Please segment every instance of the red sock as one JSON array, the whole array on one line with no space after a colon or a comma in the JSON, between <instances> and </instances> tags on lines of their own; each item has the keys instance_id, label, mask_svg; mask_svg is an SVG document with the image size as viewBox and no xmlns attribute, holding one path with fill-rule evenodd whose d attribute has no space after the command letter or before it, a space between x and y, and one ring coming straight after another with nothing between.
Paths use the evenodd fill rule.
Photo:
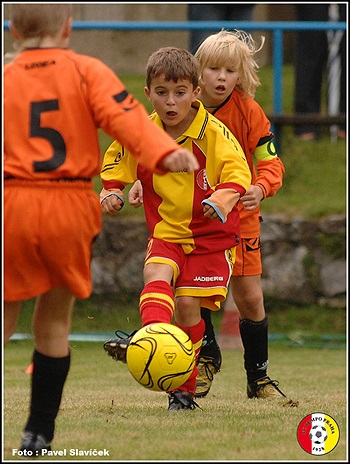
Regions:
<instances>
[{"instance_id":1,"label":"red sock","mask_svg":"<svg viewBox=\"0 0 350 464\"><path fill-rule=\"evenodd\" d=\"M162 322L167 323L171 323L174 311L174 295L172 287L166 281L153 281L146 285L141 293L140 300L140 311L142 322L142 327L152 323Z\"/></svg>"},{"instance_id":2,"label":"red sock","mask_svg":"<svg viewBox=\"0 0 350 464\"><path fill-rule=\"evenodd\" d=\"M202 318L199 323L194 326L189 327L185 327L181 326L175 322L175 325L182 329L186 334L188 334L190 338L195 349L196 359L197 360L202 344L202 340L204 335L205 329L205 323ZM185 383L178 388L178 390L184 390L189 391L193 394L195 394L196 379L198 372L198 368L196 364L190 376Z\"/></svg>"}]
</instances>

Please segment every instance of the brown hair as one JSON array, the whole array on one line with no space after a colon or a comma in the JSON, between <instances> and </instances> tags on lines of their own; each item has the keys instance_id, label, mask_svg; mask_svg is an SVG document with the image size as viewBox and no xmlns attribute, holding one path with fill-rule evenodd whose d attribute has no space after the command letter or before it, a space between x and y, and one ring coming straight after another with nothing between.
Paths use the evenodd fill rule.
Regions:
<instances>
[{"instance_id":1,"label":"brown hair","mask_svg":"<svg viewBox=\"0 0 350 464\"><path fill-rule=\"evenodd\" d=\"M199 64L196 58L187 50L174 47L163 47L156 51L149 57L146 70L146 84L149 89L153 79L163 74L164 74L167 81L171 80L175 82L179 80L188 80L192 83L194 88L198 87L199 73Z\"/></svg>"},{"instance_id":2,"label":"brown hair","mask_svg":"<svg viewBox=\"0 0 350 464\"><path fill-rule=\"evenodd\" d=\"M49 36L54 37L58 32L68 18L72 16L72 4L43 4L14 4L10 5L10 21L22 39L41 38Z\"/></svg>"}]
</instances>

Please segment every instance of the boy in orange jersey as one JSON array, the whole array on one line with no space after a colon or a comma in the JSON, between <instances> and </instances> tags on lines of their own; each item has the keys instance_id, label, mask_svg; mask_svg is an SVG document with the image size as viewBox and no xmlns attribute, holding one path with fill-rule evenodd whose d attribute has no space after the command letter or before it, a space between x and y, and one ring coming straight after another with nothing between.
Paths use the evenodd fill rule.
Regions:
<instances>
[{"instance_id":1,"label":"boy in orange jersey","mask_svg":"<svg viewBox=\"0 0 350 464\"><path fill-rule=\"evenodd\" d=\"M243 151L229 130L214 117L209 114L197 99L199 69L197 59L185 49L165 47L152 54L148 60L145 93L155 108L149 118L157 125L164 128L181 146L191 149L199 162L199 169L193 173L182 171L165 175L161 177L146 170L134 160L119 142L114 142L105 153L101 175L103 186L100 197L103 211L108 214L115 214L123 205L123 188L138 179L142 186L146 221L150 234L144 269L144 287L140 299L140 313L143 326L156 322L170 323L174 315L176 325L189 335L198 355L201 346L205 325L200 313L201 305L213 310L219 310L221 301L225 299L234 261L235 248L239 242L239 216L236 203L250 185L251 175ZM168 392L170 410L195 409L194 399L197 371L196 366L189 379L175 391ZM118 338L105 342L104 348L114 359L124 361L132 335L127 338Z\"/></svg>"},{"instance_id":2,"label":"boy in orange jersey","mask_svg":"<svg viewBox=\"0 0 350 464\"><path fill-rule=\"evenodd\" d=\"M206 38L199 47L196 54L200 64L200 99L207 110L225 124L235 136L244 150L252 176L252 183L238 203L240 217L241 241L236 250L236 259L230 285L234 303L229 296L224 305L235 303L239 312L240 330L244 351L244 362L247 378L247 394L249 398L284 398L285 396L278 387L278 382L270 379L267 375L268 355L268 321L265 313L261 283L262 266L260 244L260 224L262 220L260 212L260 202L274 195L282 185L284 166L275 149L269 121L260 106L254 99L256 89L260 84L254 55L263 47L264 37L259 49L250 35L241 30L232 32L223 30ZM199 374L197 380L196 397L205 397L211 386L214 374L219 371L221 363L221 353L215 338L210 312L203 308L202 315L206 323L205 346L204 343L198 360Z\"/></svg>"},{"instance_id":3,"label":"boy in orange jersey","mask_svg":"<svg viewBox=\"0 0 350 464\"><path fill-rule=\"evenodd\" d=\"M24 428L20 450L28 456L40 457L42 450L50 450L57 415L70 365L70 353L68 340L75 297L86 298L91 295L91 251L93 243L101 228L101 208L98 196L93 190L92 177L99 174L101 162L97 131L99 127L112 137L120 139L144 168L162 175L169 171L187 170L191 172L199 166L191 152L178 146L166 133L150 121L144 107L130 95L113 71L97 59L77 54L68 48L72 22L72 6L68 4L40 4L11 4L10 29L19 46L18 52L12 61L4 66L4 337L5 344L14 332L23 301L37 296L33 319L35 344L29 418Z\"/></svg>"}]
</instances>

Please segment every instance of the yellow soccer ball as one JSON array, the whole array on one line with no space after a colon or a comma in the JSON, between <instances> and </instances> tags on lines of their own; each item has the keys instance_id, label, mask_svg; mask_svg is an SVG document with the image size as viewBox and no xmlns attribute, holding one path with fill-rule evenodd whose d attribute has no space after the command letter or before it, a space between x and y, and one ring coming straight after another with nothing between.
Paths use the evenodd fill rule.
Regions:
<instances>
[{"instance_id":1,"label":"yellow soccer ball","mask_svg":"<svg viewBox=\"0 0 350 464\"><path fill-rule=\"evenodd\" d=\"M190 376L195 365L195 351L192 343L188 335L182 330L173 324L161 323L154 323L141 328L132 338L127 350L126 358L129 371L136 381L146 388L155 391L167 391L176 389L182 385Z\"/></svg>"}]
</instances>

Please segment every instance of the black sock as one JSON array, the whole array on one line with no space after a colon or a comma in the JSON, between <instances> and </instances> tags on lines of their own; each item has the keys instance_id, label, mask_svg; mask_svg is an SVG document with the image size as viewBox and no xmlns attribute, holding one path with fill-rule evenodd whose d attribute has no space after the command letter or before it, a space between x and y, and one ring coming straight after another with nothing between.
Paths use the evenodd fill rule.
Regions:
<instances>
[{"instance_id":1,"label":"black sock","mask_svg":"<svg viewBox=\"0 0 350 464\"><path fill-rule=\"evenodd\" d=\"M31 431L36 434L42 434L50 443L53 438L55 421L61 401L63 389L68 373L70 365L70 354L62 358L52 358L41 354L35 350L33 356L33 371L31 385L31 392L30 415L24 430Z\"/></svg>"},{"instance_id":2,"label":"black sock","mask_svg":"<svg viewBox=\"0 0 350 464\"><path fill-rule=\"evenodd\" d=\"M200 356L208 356L216 358L221 355L216 339L214 329L211 318L211 310L201 307L201 316L205 323L205 332L203 338L203 344L200 352Z\"/></svg>"},{"instance_id":3,"label":"black sock","mask_svg":"<svg viewBox=\"0 0 350 464\"><path fill-rule=\"evenodd\" d=\"M258 379L267 375L268 355L268 320L266 316L262 321L257 322L247 319L240 320L240 330L242 341L244 348L244 366L246 370L248 383L251 383Z\"/></svg>"}]
</instances>

